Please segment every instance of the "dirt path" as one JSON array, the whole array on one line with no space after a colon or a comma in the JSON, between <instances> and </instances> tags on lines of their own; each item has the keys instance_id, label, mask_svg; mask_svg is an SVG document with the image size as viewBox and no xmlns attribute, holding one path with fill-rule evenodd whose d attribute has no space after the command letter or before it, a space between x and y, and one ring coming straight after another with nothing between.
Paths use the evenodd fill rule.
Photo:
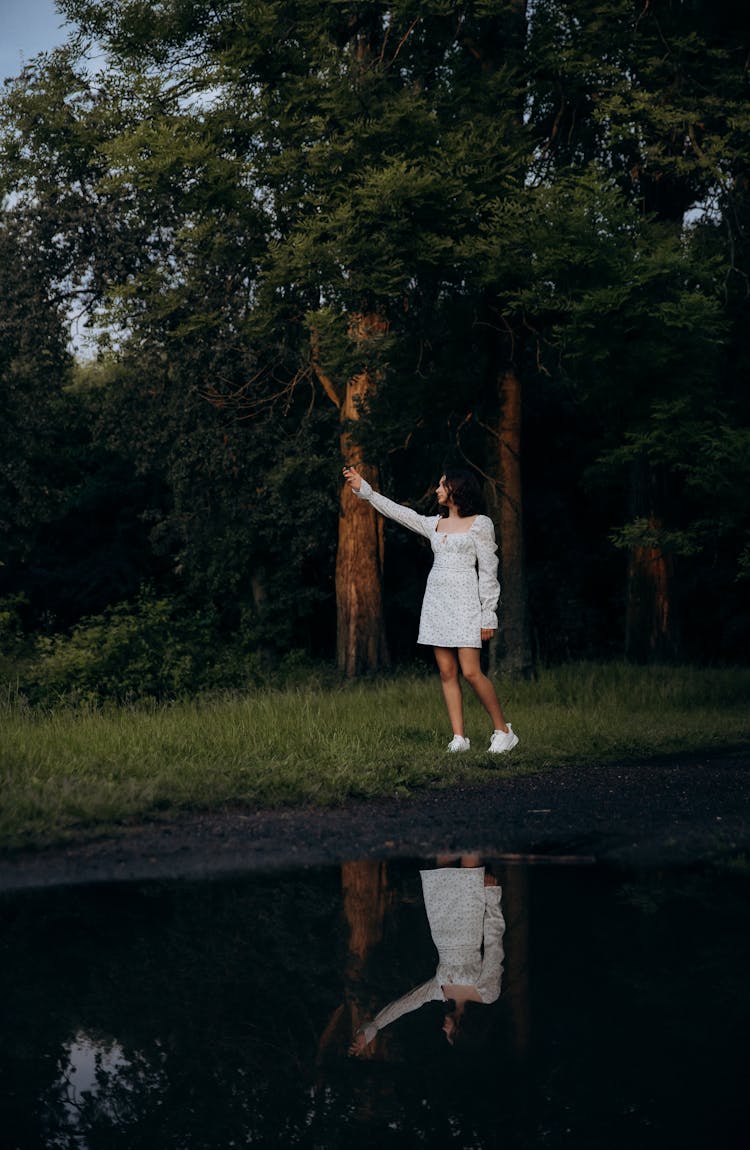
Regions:
<instances>
[{"instance_id":1,"label":"dirt path","mask_svg":"<svg viewBox=\"0 0 750 1150\"><path fill-rule=\"evenodd\" d=\"M194 815L123 829L122 834L63 848L0 854L0 890L132 879L216 876L255 869L302 867L365 857L424 857L443 851L478 850L492 856L576 857L637 866L666 866L750 854L750 753L730 753L581 769L565 768L510 779L492 778L485 785L424 792L409 798L347 804L337 809L237 810Z\"/></svg>"}]
</instances>

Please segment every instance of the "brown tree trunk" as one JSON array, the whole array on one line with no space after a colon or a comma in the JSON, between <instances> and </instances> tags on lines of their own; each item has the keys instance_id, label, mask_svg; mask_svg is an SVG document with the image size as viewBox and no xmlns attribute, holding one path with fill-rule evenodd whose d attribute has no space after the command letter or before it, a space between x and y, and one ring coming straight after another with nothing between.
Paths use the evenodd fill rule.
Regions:
<instances>
[{"instance_id":1,"label":"brown tree trunk","mask_svg":"<svg viewBox=\"0 0 750 1150\"><path fill-rule=\"evenodd\" d=\"M515 677L529 677L534 671L529 626L524 553L521 461L522 384L517 368L520 340L518 332L504 315L499 301L513 287L503 276L503 283L486 288L483 308L489 334L489 364L488 387L491 405L500 408L496 426L490 429L494 458L490 464L491 482L488 486L488 503L499 534L499 574L501 589L499 628L489 648L490 672L500 671ZM503 13L489 23L489 35L481 45L464 39L467 48L480 62L485 71L497 72L504 67L516 71L520 79L523 74L523 56L528 33L527 0L510 0ZM519 82L515 99L515 123L520 136L524 131L525 94ZM525 178L525 171L522 165L515 174L520 186Z\"/></svg>"},{"instance_id":2,"label":"brown tree trunk","mask_svg":"<svg viewBox=\"0 0 750 1150\"><path fill-rule=\"evenodd\" d=\"M351 677L389 665L389 655L386 640L382 596L382 579L384 548L383 520L366 502L358 500L346 485L341 492L335 583L337 608L337 661L339 668ZM372 372L365 370L348 380L341 409L341 459L359 470L376 488L379 484L378 470L362 464L362 452L352 431L377 383ZM354 338L361 342L385 332L387 325L380 317L372 315L356 318L351 329Z\"/></svg>"},{"instance_id":3,"label":"brown tree trunk","mask_svg":"<svg viewBox=\"0 0 750 1150\"><path fill-rule=\"evenodd\" d=\"M626 657L642 662L652 659L670 658L675 654L672 636L671 613L671 562L658 546L641 546L630 549L628 566L628 598L626 618ZM652 515L649 519L650 526L659 527L658 520Z\"/></svg>"},{"instance_id":4,"label":"brown tree trunk","mask_svg":"<svg viewBox=\"0 0 750 1150\"><path fill-rule=\"evenodd\" d=\"M366 961L371 951L382 938L386 912L392 900L392 893L389 889L386 863L372 859L342 864L341 871L344 915L348 929L347 959L344 974L344 1000L334 1011L319 1041L317 1059L318 1065L322 1065L325 1054L331 1048L346 1048L359 1027L369 1016L369 1003L362 1004L360 986ZM377 1044L373 1043L365 1052L364 1057L372 1058L377 1047L382 1052L385 1045L381 1039Z\"/></svg>"},{"instance_id":5,"label":"brown tree trunk","mask_svg":"<svg viewBox=\"0 0 750 1150\"><path fill-rule=\"evenodd\" d=\"M341 873L344 913L349 930L348 953L353 962L353 969L360 971L370 951L382 938L385 913L392 896L389 890L386 862L374 860L361 860L342 864Z\"/></svg>"},{"instance_id":6,"label":"brown tree trunk","mask_svg":"<svg viewBox=\"0 0 750 1150\"><path fill-rule=\"evenodd\" d=\"M518 677L527 677L533 673L526 583L523 526L523 501L521 467L522 389L519 375L515 367L507 367L499 373L498 390L500 408L497 431L493 438L495 449L493 484L489 491L490 509L499 531L499 576L501 587L501 598L499 612L499 629L490 647L490 668Z\"/></svg>"},{"instance_id":7,"label":"brown tree trunk","mask_svg":"<svg viewBox=\"0 0 750 1150\"><path fill-rule=\"evenodd\" d=\"M678 652L678 635L672 595L673 570L672 559L657 543L631 547L628 560L625 647L626 657L638 662L674 659ZM631 477L631 508L634 518L646 519L650 529L657 537L662 525L661 518L653 506L657 500L653 474L647 459L636 460Z\"/></svg>"}]
</instances>

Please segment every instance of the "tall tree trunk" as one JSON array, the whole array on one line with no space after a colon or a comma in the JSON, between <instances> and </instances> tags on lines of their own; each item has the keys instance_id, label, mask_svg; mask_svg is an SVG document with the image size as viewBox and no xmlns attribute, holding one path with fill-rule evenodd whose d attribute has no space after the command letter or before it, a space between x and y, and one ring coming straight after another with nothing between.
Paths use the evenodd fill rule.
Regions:
<instances>
[{"instance_id":1,"label":"tall tree trunk","mask_svg":"<svg viewBox=\"0 0 750 1150\"><path fill-rule=\"evenodd\" d=\"M348 953L354 968L359 974L371 950L382 938L385 913L392 896L389 888L386 862L374 860L362 860L341 865L341 873L344 913L349 930Z\"/></svg>"},{"instance_id":2,"label":"tall tree trunk","mask_svg":"<svg viewBox=\"0 0 750 1150\"><path fill-rule=\"evenodd\" d=\"M521 462L522 387L518 364L519 333L503 314L501 300L513 286L504 276L504 281L485 287L483 304L489 337L487 395L489 408L497 414L495 426L489 429L491 441L490 482L488 486L488 503L499 533L501 600L499 614L499 628L490 646L490 670L525 678L533 673L525 567ZM524 54L528 33L527 0L509 0L502 13L488 23L488 36L480 43L465 42L471 54L479 60L484 71L494 73L506 68L518 77L514 104L514 116L520 139L523 132L526 100L523 84ZM516 179L521 186L526 176L526 165L522 162L516 172Z\"/></svg>"},{"instance_id":3,"label":"tall tree trunk","mask_svg":"<svg viewBox=\"0 0 750 1150\"><path fill-rule=\"evenodd\" d=\"M673 659L678 653L678 633L672 593L673 571L671 556L665 554L658 544L636 546L630 549L628 561L625 642L625 657L638 662ZM646 520L651 531L657 535L662 526L661 518L655 507L657 496L653 474L648 460L643 457L635 461L631 475L631 510L634 518Z\"/></svg>"},{"instance_id":4,"label":"tall tree trunk","mask_svg":"<svg viewBox=\"0 0 750 1150\"><path fill-rule=\"evenodd\" d=\"M371 951L382 939L386 912L392 901L393 895L389 888L386 863L373 860L360 861L342 864L341 871L344 916L348 929L347 959L344 974L344 994L342 1003L335 1009L318 1043L317 1063L321 1067L326 1054L331 1048L340 1049L348 1045L358 1028L370 1015L370 1003L361 1001L361 983L366 962ZM374 1056L376 1046L374 1042L365 1052L366 1059ZM382 1050L385 1044L381 1041L377 1045Z\"/></svg>"},{"instance_id":5,"label":"tall tree trunk","mask_svg":"<svg viewBox=\"0 0 750 1150\"><path fill-rule=\"evenodd\" d=\"M521 468L522 386L518 371L511 365L499 372L498 383L499 413L496 435L491 438L494 445L493 477L496 483L490 485L489 496L493 517L499 529L499 576L501 587L501 599L499 613L499 629L490 647L490 668L518 677L527 677L533 673L533 665L528 614L523 526L523 501Z\"/></svg>"},{"instance_id":6,"label":"tall tree trunk","mask_svg":"<svg viewBox=\"0 0 750 1150\"><path fill-rule=\"evenodd\" d=\"M337 609L337 661L339 668L351 677L389 665L389 654L386 640L382 596L382 580L384 549L383 521L366 502L356 499L348 487L343 487L341 493L335 581ZM348 380L341 409L341 458L359 470L375 487L379 486L378 469L363 465L361 449L356 441L353 425L359 420L376 385L373 373L366 369ZM388 324L380 317L374 314L358 317L351 325L351 333L359 343L385 333Z\"/></svg>"}]
</instances>

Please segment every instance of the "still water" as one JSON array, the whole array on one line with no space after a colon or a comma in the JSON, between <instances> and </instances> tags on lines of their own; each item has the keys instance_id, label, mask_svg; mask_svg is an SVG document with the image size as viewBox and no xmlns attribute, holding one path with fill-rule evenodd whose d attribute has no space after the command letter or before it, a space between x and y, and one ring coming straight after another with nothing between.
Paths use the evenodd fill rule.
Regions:
<instances>
[{"instance_id":1,"label":"still water","mask_svg":"<svg viewBox=\"0 0 750 1150\"><path fill-rule=\"evenodd\" d=\"M750 881L740 873L687 872L626 874L589 866L524 866L487 858L475 895L494 905L494 934L486 928L474 981L485 997L474 1005L481 1022L468 1049L446 1041L444 991L459 950L448 947L436 978L440 932L419 870L435 868L435 860L354 861L336 868L256 874L224 881L102 886L6 895L0 898L1 950L0 1146L5 1150L169 1150L242 1147L353 1147L558 1148L729 1148L747 1145L747 1054L750 1017ZM346 1054L358 1028L425 982L429 990L408 1001L357 1058Z\"/></svg>"}]
</instances>

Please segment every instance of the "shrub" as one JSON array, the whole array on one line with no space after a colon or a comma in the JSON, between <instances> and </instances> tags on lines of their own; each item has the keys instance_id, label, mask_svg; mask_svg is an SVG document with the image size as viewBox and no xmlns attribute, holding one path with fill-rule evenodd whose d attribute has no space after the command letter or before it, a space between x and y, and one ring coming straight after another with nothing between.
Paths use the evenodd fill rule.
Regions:
<instances>
[{"instance_id":1,"label":"shrub","mask_svg":"<svg viewBox=\"0 0 750 1150\"><path fill-rule=\"evenodd\" d=\"M175 697L201 690L241 688L256 684L264 679L264 660L262 654L247 649L242 633L222 642L213 615L188 612L183 603L143 593L136 602L119 604L100 615L84 618L70 633L37 638L35 658L23 677L22 690L31 703L131 701L147 697L162 698Z\"/></svg>"},{"instance_id":2,"label":"shrub","mask_svg":"<svg viewBox=\"0 0 750 1150\"><path fill-rule=\"evenodd\" d=\"M18 658L29 645L29 641L25 634L21 614L22 608L26 606L28 601L26 596L22 593L0 598L0 657L7 659Z\"/></svg>"}]
</instances>

